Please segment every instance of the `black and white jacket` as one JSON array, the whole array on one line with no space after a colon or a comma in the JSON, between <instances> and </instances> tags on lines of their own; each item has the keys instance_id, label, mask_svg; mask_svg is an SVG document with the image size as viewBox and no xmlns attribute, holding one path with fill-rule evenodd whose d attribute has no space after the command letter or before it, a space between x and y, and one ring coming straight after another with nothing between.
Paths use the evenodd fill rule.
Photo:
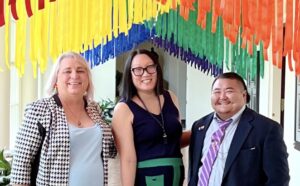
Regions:
<instances>
[{"instance_id":1,"label":"black and white jacket","mask_svg":"<svg viewBox=\"0 0 300 186\"><path fill-rule=\"evenodd\" d=\"M39 147L42 142L42 138L38 130L37 122L40 122L46 130L46 134L44 142L42 146L39 169L36 182L39 185L45 186L46 185L52 186L57 185L68 185L69 177L70 149L70 143L69 130L65 114L60 100L59 99L57 94L50 98L44 98L28 105L25 111L24 119L16 140L12 167L11 180L11 184L30 184L31 163L34 159ZM89 115L94 122L100 124L103 133L102 142L102 154L104 170L104 185L108 185L108 158L113 158L116 154L116 152L110 126L103 121L100 115L101 111L98 104L95 102L91 101L87 103L86 109Z\"/></svg>"}]
</instances>

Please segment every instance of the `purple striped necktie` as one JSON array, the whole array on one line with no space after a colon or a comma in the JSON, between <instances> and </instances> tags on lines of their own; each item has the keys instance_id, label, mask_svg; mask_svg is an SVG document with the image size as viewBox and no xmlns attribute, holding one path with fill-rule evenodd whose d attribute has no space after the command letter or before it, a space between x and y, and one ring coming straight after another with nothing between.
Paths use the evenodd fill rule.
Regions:
<instances>
[{"instance_id":1,"label":"purple striped necktie","mask_svg":"<svg viewBox=\"0 0 300 186\"><path fill-rule=\"evenodd\" d=\"M217 119L217 124L218 122L219 126L218 130L213 133L211 139L211 143L207 152L206 157L205 157L199 170L199 177L198 186L208 186L209 182L209 180L212 168L216 158L221 144L224 137L225 131L232 121L232 119L226 121L218 120Z\"/></svg>"}]
</instances>

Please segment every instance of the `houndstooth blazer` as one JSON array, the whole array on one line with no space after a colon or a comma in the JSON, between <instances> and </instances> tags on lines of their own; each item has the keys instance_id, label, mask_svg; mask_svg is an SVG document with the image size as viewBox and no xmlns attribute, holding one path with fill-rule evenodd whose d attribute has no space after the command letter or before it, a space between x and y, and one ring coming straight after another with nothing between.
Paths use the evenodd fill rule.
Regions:
<instances>
[{"instance_id":1,"label":"houndstooth blazer","mask_svg":"<svg viewBox=\"0 0 300 186\"><path fill-rule=\"evenodd\" d=\"M30 184L31 163L34 159L42 140L38 130L37 122L39 122L46 128L46 134L44 142L42 146L39 169L36 181L38 185L44 186L47 185L51 186L62 185L68 185L69 177L70 149L70 143L69 130L65 114L60 100L57 94L52 97L50 98L44 98L30 104L26 107L23 123L17 136L12 166L11 181L12 184ZM93 121L100 124L103 133L102 142L102 155L104 170L104 185L108 185L108 158L112 158L116 156L116 152L110 126L103 121L100 115L101 111L98 104L92 101L86 103L86 110Z\"/></svg>"}]
</instances>

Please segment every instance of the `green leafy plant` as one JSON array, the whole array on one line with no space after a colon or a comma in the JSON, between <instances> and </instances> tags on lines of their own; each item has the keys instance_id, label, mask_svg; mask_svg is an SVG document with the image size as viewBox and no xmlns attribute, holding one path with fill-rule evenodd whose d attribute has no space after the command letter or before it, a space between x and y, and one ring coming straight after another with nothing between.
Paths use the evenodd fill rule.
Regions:
<instances>
[{"instance_id":1,"label":"green leafy plant","mask_svg":"<svg viewBox=\"0 0 300 186\"><path fill-rule=\"evenodd\" d=\"M9 176L11 172L11 166L9 162L5 159L4 154L4 149L0 151L0 179L1 177L0 182L0 186L8 185L10 182Z\"/></svg>"},{"instance_id":2,"label":"green leafy plant","mask_svg":"<svg viewBox=\"0 0 300 186\"><path fill-rule=\"evenodd\" d=\"M109 98L107 99L102 99L99 103L99 105L102 111L101 115L108 124L110 124L112 120L113 112L115 106L115 102L109 99Z\"/></svg>"}]
</instances>

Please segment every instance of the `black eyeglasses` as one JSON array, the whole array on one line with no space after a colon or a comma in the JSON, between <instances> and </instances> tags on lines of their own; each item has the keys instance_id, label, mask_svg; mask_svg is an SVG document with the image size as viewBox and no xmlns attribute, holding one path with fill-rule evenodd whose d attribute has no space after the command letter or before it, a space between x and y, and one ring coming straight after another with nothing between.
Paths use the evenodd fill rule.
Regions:
<instances>
[{"instance_id":1,"label":"black eyeglasses","mask_svg":"<svg viewBox=\"0 0 300 186\"><path fill-rule=\"evenodd\" d=\"M146 68L140 67L132 68L131 70L135 76L141 76L143 75L145 70L146 70L148 74L152 74L156 73L157 69L157 65L155 64L151 64L153 65L149 65L145 67Z\"/></svg>"}]
</instances>

